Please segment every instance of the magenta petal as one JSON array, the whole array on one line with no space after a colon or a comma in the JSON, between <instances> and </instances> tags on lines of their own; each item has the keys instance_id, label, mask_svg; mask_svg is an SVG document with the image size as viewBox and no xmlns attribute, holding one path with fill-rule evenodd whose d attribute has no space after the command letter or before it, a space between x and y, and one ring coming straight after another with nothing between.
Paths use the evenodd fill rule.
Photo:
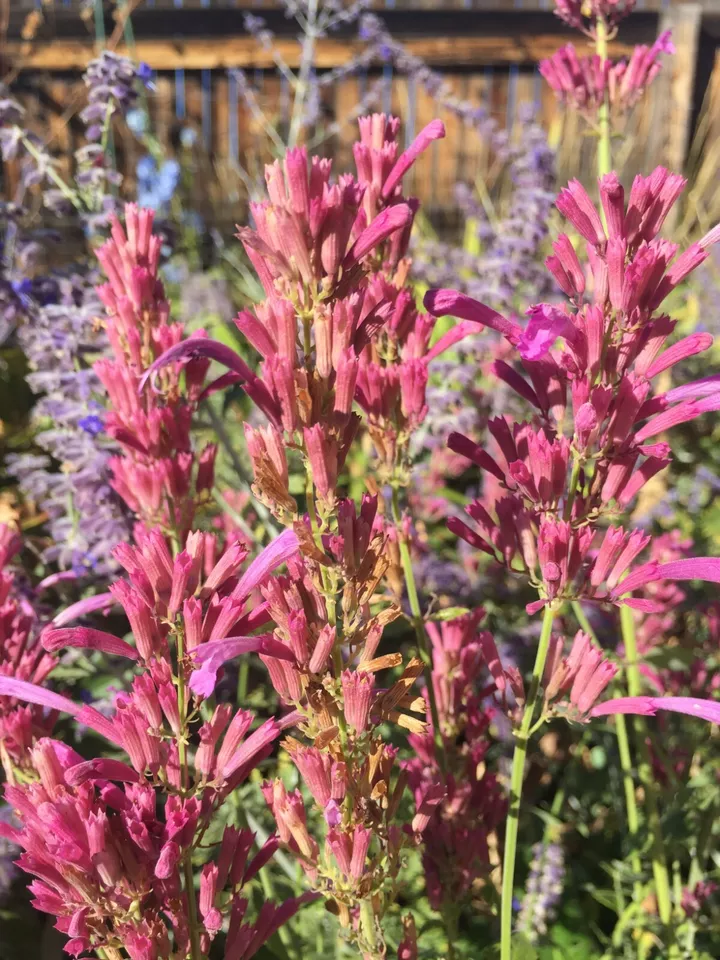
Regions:
<instances>
[{"instance_id":1,"label":"magenta petal","mask_svg":"<svg viewBox=\"0 0 720 960\"><path fill-rule=\"evenodd\" d=\"M92 613L103 610L108 610L117 602L111 593L104 593L76 602L55 616L52 622L55 627L61 627L74 620Z\"/></svg>"},{"instance_id":2,"label":"magenta petal","mask_svg":"<svg viewBox=\"0 0 720 960\"><path fill-rule=\"evenodd\" d=\"M138 660L138 651L123 640L111 634L96 629L81 627L59 629L46 629L41 635L41 642L44 649L49 652L55 652L66 647L97 650L108 654L121 656L134 660Z\"/></svg>"},{"instance_id":3,"label":"magenta petal","mask_svg":"<svg viewBox=\"0 0 720 960\"><path fill-rule=\"evenodd\" d=\"M444 125L441 120L435 119L424 127L422 131L418 134L410 146L397 160L382 189L382 198L386 199L390 196L405 174L420 156L433 141L444 138L446 133Z\"/></svg>"},{"instance_id":4,"label":"magenta petal","mask_svg":"<svg viewBox=\"0 0 720 960\"><path fill-rule=\"evenodd\" d=\"M406 226L412 218L413 214L411 208L406 204L396 204L385 209L365 228L346 255L341 268L346 272L353 266L396 231Z\"/></svg>"},{"instance_id":5,"label":"magenta petal","mask_svg":"<svg viewBox=\"0 0 720 960\"><path fill-rule=\"evenodd\" d=\"M243 377L236 373L229 371L209 383L200 394L198 398L198 403L201 403L216 392L223 390L229 387L243 382Z\"/></svg>"},{"instance_id":6,"label":"magenta petal","mask_svg":"<svg viewBox=\"0 0 720 960\"><path fill-rule=\"evenodd\" d=\"M233 629L240 635L247 635L251 634L260 627L271 621L271 617L269 612L267 603L262 603L255 607L248 613L235 623Z\"/></svg>"},{"instance_id":7,"label":"magenta petal","mask_svg":"<svg viewBox=\"0 0 720 960\"><path fill-rule=\"evenodd\" d=\"M195 661L200 667L192 673L189 684L190 688L196 695L206 698L212 696L216 686L218 672L225 662L243 654L251 652L260 652L264 650L265 642L273 636L268 634L252 637L233 637L212 641L195 648L193 655Z\"/></svg>"},{"instance_id":8,"label":"magenta petal","mask_svg":"<svg viewBox=\"0 0 720 960\"><path fill-rule=\"evenodd\" d=\"M532 360L539 360L543 358L558 338L570 335L574 330L569 317L562 311L548 304L538 304L528 311L530 319L518 343L518 348L523 359Z\"/></svg>"},{"instance_id":9,"label":"magenta petal","mask_svg":"<svg viewBox=\"0 0 720 960\"><path fill-rule=\"evenodd\" d=\"M119 746L124 749L124 744L116 726L111 719L109 719L100 713L93 707L87 705L82 707L76 715L77 722L93 730L110 742Z\"/></svg>"},{"instance_id":10,"label":"magenta petal","mask_svg":"<svg viewBox=\"0 0 720 960\"><path fill-rule=\"evenodd\" d=\"M697 717L713 723L720 724L720 702L711 700L689 697L659 697L653 699L654 707L659 710L667 710Z\"/></svg>"},{"instance_id":11,"label":"magenta petal","mask_svg":"<svg viewBox=\"0 0 720 960\"><path fill-rule=\"evenodd\" d=\"M255 376L242 358L233 350L221 342L203 337L191 337L171 347L155 360L142 376L139 385L139 392L143 389L148 380L161 369L169 364L196 358L206 358L220 363L245 379L251 379Z\"/></svg>"},{"instance_id":12,"label":"magenta petal","mask_svg":"<svg viewBox=\"0 0 720 960\"><path fill-rule=\"evenodd\" d=\"M470 321L463 321L442 336L438 340L430 349L423 359L426 364L461 340L470 335L479 333L476 324Z\"/></svg>"},{"instance_id":13,"label":"magenta petal","mask_svg":"<svg viewBox=\"0 0 720 960\"><path fill-rule=\"evenodd\" d=\"M630 697L610 700L596 706L591 710L590 715L594 717L621 713L651 716L656 714L657 710L664 710L681 713L691 716L695 716L713 723L720 723L720 702L711 700L689 697Z\"/></svg>"},{"instance_id":14,"label":"magenta petal","mask_svg":"<svg viewBox=\"0 0 720 960\"><path fill-rule=\"evenodd\" d=\"M621 601L624 605L648 614L663 613L667 608L667 604L658 601L654 601L649 599L628 597Z\"/></svg>"},{"instance_id":15,"label":"magenta petal","mask_svg":"<svg viewBox=\"0 0 720 960\"><path fill-rule=\"evenodd\" d=\"M77 580L77 575L71 571L62 571L51 574L40 581L37 585L36 590L39 592L50 588L58 583Z\"/></svg>"},{"instance_id":16,"label":"magenta petal","mask_svg":"<svg viewBox=\"0 0 720 960\"><path fill-rule=\"evenodd\" d=\"M236 352L221 342L203 337L196 336L187 339L170 348L154 361L143 375L139 383L138 392L142 391L147 381L166 365L188 359L203 358L213 360L229 368L238 377L248 395L268 417L275 421L279 419L279 411L276 403L265 385Z\"/></svg>"},{"instance_id":17,"label":"magenta petal","mask_svg":"<svg viewBox=\"0 0 720 960\"><path fill-rule=\"evenodd\" d=\"M61 695L29 682L5 676L0 676L0 695L12 697L27 703L32 703L75 716L80 713L82 706Z\"/></svg>"},{"instance_id":18,"label":"magenta petal","mask_svg":"<svg viewBox=\"0 0 720 960\"><path fill-rule=\"evenodd\" d=\"M661 564L658 567L659 579L682 580L698 579L710 582L720 583L720 558L699 557L701 558L688 558Z\"/></svg>"},{"instance_id":19,"label":"magenta petal","mask_svg":"<svg viewBox=\"0 0 720 960\"><path fill-rule=\"evenodd\" d=\"M248 596L253 590L264 582L272 571L295 555L299 548L299 542L295 533L291 530L286 530L266 547L250 565L241 579L232 591L233 598L242 599Z\"/></svg>"},{"instance_id":20,"label":"magenta petal","mask_svg":"<svg viewBox=\"0 0 720 960\"><path fill-rule=\"evenodd\" d=\"M287 729L298 724L305 719L304 715L299 709L295 709L281 716L277 722L281 730Z\"/></svg>"},{"instance_id":21,"label":"magenta petal","mask_svg":"<svg viewBox=\"0 0 720 960\"><path fill-rule=\"evenodd\" d=\"M65 782L71 786L77 786L89 780L114 780L131 783L137 783L140 779L140 775L128 765L120 761L104 758L97 758L92 760L81 762L67 769L65 773Z\"/></svg>"},{"instance_id":22,"label":"magenta petal","mask_svg":"<svg viewBox=\"0 0 720 960\"><path fill-rule=\"evenodd\" d=\"M509 320L489 307L458 291L447 289L437 289L426 292L424 299L425 310L437 317L449 315L486 326L506 336L511 343L515 344L519 341L522 331L519 325Z\"/></svg>"},{"instance_id":23,"label":"magenta petal","mask_svg":"<svg viewBox=\"0 0 720 960\"><path fill-rule=\"evenodd\" d=\"M697 399L720 392L720 374L715 374L680 386L672 389L664 395L664 399L669 403L673 403L690 399Z\"/></svg>"},{"instance_id":24,"label":"magenta petal","mask_svg":"<svg viewBox=\"0 0 720 960\"><path fill-rule=\"evenodd\" d=\"M250 761L280 734L280 729L276 721L271 718L264 723L245 740L225 766L221 772L223 778L227 779L235 773L244 765Z\"/></svg>"},{"instance_id":25,"label":"magenta petal","mask_svg":"<svg viewBox=\"0 0 720 960\"><path fill-rule=\"evenodd\" d=\"M648 697L628 697L624 698L616 698L594 706L590 712L590 717L595 717L616 714L635 714L649 716L655 715L656 711L654 703L654 698Z\"/></svg>"}]
</instances>

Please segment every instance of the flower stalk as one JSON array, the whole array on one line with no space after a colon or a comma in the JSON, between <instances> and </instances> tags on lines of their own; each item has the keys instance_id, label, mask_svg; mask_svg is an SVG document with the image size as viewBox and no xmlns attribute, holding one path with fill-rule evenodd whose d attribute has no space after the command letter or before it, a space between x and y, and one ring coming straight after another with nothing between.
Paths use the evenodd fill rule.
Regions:
<instances>
[{"instance_id":1,"label":"flower stalk","mask_svg":"<svg viewBox=\"0 0 720 960\"><path fill-rule=\"evenodd\" d=\"M669 930L672 916L672 905L669 874L666 859L664 842L657 800L656 785L653 778L651 757L647 739L647 725L643 717L636 717L633 721L640 758L638 770L639 778L643 786L647 805L648 827L652 842L651 853L659 916L664 926ZM631 697L641 696L642 685L639 667L634 616L631 609L625 606L620 611L622 636L625 649L626 669L628 692Z\"/></svg>"},{"instance_id":2,"label":"flower stalk","mask_svg":"<svg viewBox=\"0 0 720 960\"><path fill-rule=\"evenodd\" d=\"M598 173L599 178L608 174L612 171L611 150L611 131L609 93L606 88L598 113L598 122L599 134L597 155ZM603 66L608 59L608 30L606 22L602 17L598 17L595 28L596 50Z\"/></svg>"},{"instance_id":3,"label":"flower stalk","mask_svg":"<svg viewBox=\"0 0 720 960\"><path fill-rule=\"evenodd\" d=\"M516 738L512 764L510 788L510 803L507 819L503 865L501 915L501 960L512 960L512 911L515 868L523 781L529 737L541 682L548 654L555 612L554 604L547 604L544 609L541 634L537 650L528 697L524 709L519 730L515 734Z\"/></svg>"},{"instance_id":4,"label":"flower stalk","mask_svg":"<svg viewBox=\"0 0 720 960\"><path fill-rule=\"evenodd\" d=\"M411 613L411 620L416 636L419 654L423 664L423 671L429 707L433 725L434 741L441 769L445 772L446 766L445 753L439 714L432 676L432 658L419 601L419 597L407 539L402 529L402 518L397 485L392 487L392 515L398 536L400 556Z\"/></svg>"}]
</instances>

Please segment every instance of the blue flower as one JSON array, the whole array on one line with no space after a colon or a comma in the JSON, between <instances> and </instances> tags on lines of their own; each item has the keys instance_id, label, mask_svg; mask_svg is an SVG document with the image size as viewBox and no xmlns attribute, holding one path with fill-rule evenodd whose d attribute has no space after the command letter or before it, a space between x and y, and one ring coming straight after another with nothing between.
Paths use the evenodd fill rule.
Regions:
<instances>
[{"instance_id":1,"label":"blue flower","mask_svg":"<svg viewBox=\"0 0 720 960\"><path fill-rule=\"evenodd\" d=\"M131 131L139 137L146 132L148 128L148 115L144 110L138 109L133 109L127 114L126 123Z\"/></svg>"},{"instance_id":2,"label":"blue flower","mask_svg":"<svg viewBox=\"0 0 720 960\"><path fill-rule=\"evenodd\" d=\"M139 62L137 69L137 76L141 83L148 89L154 89L154 84L152 83L153 69L145 62Z\"/></svg>"},{"instance_id":3,"label":"blue flower","mask_svg":"<svg viewBox=\"0 0 720 960\"><path fill-rule=\"evenodd\" d=\"M175 159L165 160L159 170L155 161L150 155L145 155L137 162L136 173L138 182L137 197L138 203L142 206L157 210L169 204L179 184L181 173L181 166Z\"/></svg>"},{"instance_id":4,"label":"blue flower","mask_svg":"<svg viewBox=\"0 0 720 960\"><path fill-rule=\"evenodd\" d=\"M92 436L96 436L104 431L105 427L101 418L95 415L89 415L82 418L78 421L78 426L87 433Z\"/></svg>"}]
</instances>

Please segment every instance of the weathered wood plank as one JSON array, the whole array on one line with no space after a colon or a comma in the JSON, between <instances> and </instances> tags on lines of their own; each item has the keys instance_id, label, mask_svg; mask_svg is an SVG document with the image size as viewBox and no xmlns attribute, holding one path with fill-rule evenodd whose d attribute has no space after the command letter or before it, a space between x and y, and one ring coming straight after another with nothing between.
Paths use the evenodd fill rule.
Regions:
<instances>
[{"instance_id":1,"label":"weathered wood plank","mask_svg":"<svg viewBox=\"0 0 720 960\"><path fill-rule=\"evenodd\" d=\"M425 37L408 39L406 45L408 51L435 66L463 67L497 63L533 63L553 54L567 39L559 33L549 32L541 34L519 33L515 36L499 36ZM153 40L138 39L133 50L135 59L148 63L153 69L161 71L181 68L187 70L220 69L233 67L271 69L275 66L271 52L260 48L252 37L236 36L223 39ZM39 43L22 58L19 44L7 43L7 54L11 62L17 59L18 68L24 71L50 70L59 71L82 71L94 55L93 45L89 42L56 39L51 43ZM359 43L327 38L318 42L316 67L321 70L345 64L363 47ZM295 69L299 64L300 47L294 40L278 39L277 44L279 51L290 66ZM614 42L609 50L612 56L628 55L632 48L626 44ZM127 52L120 46L118 52Z\"/></svg>"}]
</instances>

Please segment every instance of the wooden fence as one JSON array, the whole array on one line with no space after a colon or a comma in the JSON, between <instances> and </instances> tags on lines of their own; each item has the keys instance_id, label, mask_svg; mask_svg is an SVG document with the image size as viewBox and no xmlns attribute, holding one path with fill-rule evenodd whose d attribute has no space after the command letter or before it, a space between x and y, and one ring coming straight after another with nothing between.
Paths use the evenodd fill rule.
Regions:
<instances>
[{"instance_id":1,"label":"wooden fence","mask_svg":"<svg viewBox=\"0 0 720 960\"><path fill-rule=\"evenodd\" d=\"M300 46L275 2L253 3L165 0L146 0L133 9L133 55L157 71L149 103L160 138L172 152L181 126L195 129L201 148L195 155L198 204L235 216L244 192L238 169L254 169L271 155L261 124L241 95L234 70L242 67L256 89L263 110L282 124L288 101L286 82L278 75L272 55L243 30L243 10L267 16L287 64L297 66ZM455 95L485 108L498 124L518 136L518 119L525 103L532 107L558 149L560 177L592 171L595 144L580 118L559 108L538 71L538 61L570 40L583 47L552 14L550 0L447 0L443 2L390 0L374 3L395 38L443 75ZM615 154L626 177L662 162L675 169L683 167L705 93L714 110L704 120L708 152L719 134L720 65L712 32L720 11L720 2L667 4L657 0L640 1L610 53L625 56L635 42L651 43L661 29L672 28L678 53L666 62L650 92L629 118ZM74 115L83 98L81 72L97 50L91 23L84 25L75 2L44 4L31 38L21 38L40 0L10 1L3 69L13 77L13 88L27 109L28 124L48 142L68 175L74 150L80 145L82 130ZM346 167L351 161L355 106L371 88L377 91L378 107L398 113L404 119L407 140L434 116L441 115L449 135L425 155L416 166L411 187L429 211L453 208L455 182L473 180L488 169L488 145L475 129L439 107L415 77L403 75L389 65L376 62L322 89L322 115L334 133L320 148ZM316 60L319 74L348 62L362 49L362 42L343 35L319 41ZM119 131L118 153L123 167L131 174L139 154L133 139ZM107 9L103 28L110 37L114 26ZM127 53L123 39L115 49Z\"/></svg>"}]
</instances>

